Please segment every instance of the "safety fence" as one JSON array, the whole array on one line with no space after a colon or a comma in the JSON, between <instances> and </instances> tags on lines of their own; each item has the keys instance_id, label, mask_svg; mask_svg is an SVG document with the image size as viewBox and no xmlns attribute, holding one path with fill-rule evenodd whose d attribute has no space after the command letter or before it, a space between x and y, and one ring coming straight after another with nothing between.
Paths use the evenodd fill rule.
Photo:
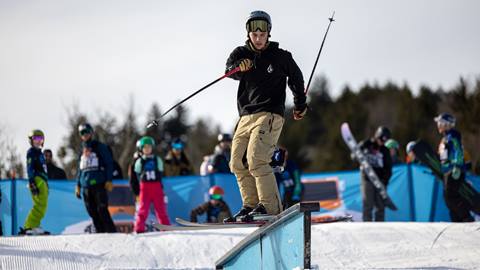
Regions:
<instances>
[{"instance_id":1,"label":"safety fence","mask_svg":"<svg viewBox=\"0 0 480 270\"><path fill-rule=\"evenodd\" d=\"M399 165L394 167L393 175L388 186L388 192L399 210L395 211L386 210L386 221L449 221L449 215L443 199L442 185L435 178L428 168L418 165ZM169 216L172 221L177 217L189 219L191 209L208 200L208 189L213 185L220 185L225 191L224 199L230 207L232 213L241 208L241 199L235 177L230 174L216 174L207 176L194 176L168 177L163 179L163 183ZM305 187L304 198L310 200L320 200L321 213L330 212L347 212L357 214L356 221L361 212L362 206L360 190L360 176L357 170L311 174L306 174L301 177ZM74 193L76 182L71 180L50 180L49 185L49 195L46 215L42 221L42 227L55 234L68 233L81 233L88 232L91 227L91 222L82 201L76 198ZM0 180L2 196L0 207L0 217L5 235L15 235L23 223L32 205L31 196L27 185L28 181L24 179L8 180ZM135 210L135 201L126 180L116 180L113 194L110 194L110 211L116 224L127 223L131 224ZM468 179L479 191L480 187L480 177L469 175Z\"/></svg>"}]
</instances>

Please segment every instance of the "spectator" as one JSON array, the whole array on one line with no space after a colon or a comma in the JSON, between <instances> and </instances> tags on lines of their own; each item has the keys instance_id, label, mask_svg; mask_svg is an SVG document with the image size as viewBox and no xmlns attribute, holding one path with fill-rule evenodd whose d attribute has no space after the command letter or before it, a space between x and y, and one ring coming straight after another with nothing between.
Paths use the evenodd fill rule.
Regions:
<instances>
[{"instance_id":1,"label":"spectator","mask_svg":"<svg viewBox=\"0 0 480 270\"><path fill-rule=\"evenodd\" d=\"M396 140L392 139L390 139L385 142L385 147L389 150L392 161L392 165L400 164L402 163L400 159L399 150L399 144Z\"/></svg>"},{"instance_id":2,"label":"spectator","mask_svg":"<svg viewBox=\"0 0 480 270\"><path fill-rule=\"evenodd\" d=\"M167 213L164 197L163 187L161 182L163 173L163 163L160 157L159 157L153 153L155 142L153 138L148 136L144 136L140 140L138 145L143 154L135 162L134 171L139 182L139 208L135 223L135 232L140 233L145 232L145 222L148 216L150 205L153 204L157 219L160 224L170 225L170 222Z\"/></svg>"},{"instance_id":3,"label":"spectator","mask_svg":"<svg viewBox=\"0 0 480 270\"><path fill-rule=\"evenodd\" d=\"M221 223L225 219L231 217L231 213L229 208L227 204L223 200L224 190L219 186L212 186L209 191L210 200L200 205L191 211L190 218L190 222L198 222L197 216L202 215L206 212L207 218L207 223Z\"/></svg>"},{"instance_id":4,"label":"spectator","mask_svg":"<svg viewBox=\"0 0 480 270\"><path fill-rule=\"evenodd\" d=\"M81 200L82 196L87 211L92 220L96 233L112 232L116 232L116 228L108 210L108 192L112 191L113 187L112 181L113 161L111 154L106 145L98 141L93 139L94 131L91 125L87 123L79 125L78 131L83 142L78 165L77 184L75 192L77 198Z\"/></svg>"},{"instance_id":5,"label":"spectator","mask_svg":"<svg viewBox=\"0 0 480 270\"><path fill-rule=\"evenodd\" d=\"M282 202L284 209L288 208L299 202L300 202L302 193L303 187L301 183L301 172L299 168L296 163L292 160L288 158L288 153L287 149L283 147L278 147L274 152L271 165L273 166L274 173L276 178L278 187L281 192Z\"/></svg>"},{"instance_id":6,"label":"spectator","mask_svg":"<svg viewBox=\"0 0 480 270\"><path fill-rule=\"evenodd\" d=\"M414 154L413 149L416 143L415 141L411 141L407 144L406 149L407 156L406 158L406 162L409 164L418 163L420 162L416 159L415 152Z\"/></svg>"},{"instance_id":7,"label":"spectator","mask_svg":"<svg viewBox=\"0 0 480 270\"><path fill-rule=\"evenodd\" d=\"M444 175L444 199L450 213L451 221L456 222L470 222L474 220L469 211L469 206L461 194L461 190L460 189L465 182L464 150L463 151L461 134L455 129L456 119L451 114L443 113L434 118L437 125L437 129L442 138L439 144L438 150L441 163L441 168Z\"/></svg>"},{"instance_id":8,"label":"spectator","mask_svg":"<svg viewBox=\"0 0 480 270\"><path fill-rule=\"evenodd\" d=\"M41 221L45 215L47 209L49 189L48 186L48 176L46 171L47 169L45 157L41 150L44 144L44 133L40 130L32 130L28 137L31 147L27 153L27 169L29 184L33 205L25 220L24 227L20 229L19 235L31 235L48 234L50 233L44 230L40 227Z\"/></svg>"},{"instance_id":9,"label":"spectator","mask_svg":"<svg viewBox=\"0 0 480 270\"><path fill-rule=\"evenodd\" d=\"M209 173L231 173L229 166L230 159L231 153L231 146L232 138L230 134L226 133L218 134L218 143L215 147L214 153L212 158L211 163L208 168Z\"/></svg>"},{"instance_id":10,"label":"spectator","mask_svg":"<svg viewBox=\"0 0 480 270\"><path fill-rule=\"evenodd\" d=\"M389 151L384 145L387 140L390 139L391 134L388 128L381 126L376 130L374 137L366 140L360 143L360 147L365 154L370 165L384 185L386 190L390 178L392 174L392 163ZM363 207L363 221L373 221L372 213L375 208L374 221L385 221L385 206L381 197L378 191L362 169L361 174L362 179L361 184Z\"/></svg>"},{"instance_id":11,"label":"spectator","mask_svg":"<svg viewBox=\"0 0 480 270\"><path fill-rule=\"evenodd\" d=\"M175 139L171 144L171 148L165 157L165 176L172 176L191 175L194 173L193 168L184 150L185 144L179 139Z\"/></svg>"},{"instance_id":12,"label":"spectator","mask_svg":"<svg viewBox=\"0 0 480 270\"><path fill-rule=\"evenodd\" d=\"M55 179L59 180L63 180L68 179L64 170L56 166L53 160L53 155L51 150L46 148L43 152L45 158L47 169L48 179L51 180L55 180Z\"/></svg>"}]
</instances>

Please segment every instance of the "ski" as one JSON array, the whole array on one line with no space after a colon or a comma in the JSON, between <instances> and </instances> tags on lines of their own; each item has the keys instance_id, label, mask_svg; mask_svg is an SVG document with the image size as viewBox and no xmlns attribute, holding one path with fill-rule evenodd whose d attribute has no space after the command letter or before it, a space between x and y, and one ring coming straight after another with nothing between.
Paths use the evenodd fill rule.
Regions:
<instances>
[{"instance_id":1,"label":"ski","mask_svg":"<svg viewBox=\"0 0 480 270\"><path fill-rule=\"evenodd\" d=\"M418 140L412 149L417 159L428 167L436 177L435 178L443 184L443 172L442 172L440 159L430 146L429 144L422 140ZM459 189L460 193L462 197L468 204L470 208L475 214L480 215L480 193L473 188L469 183L465 181L462 184Z\"/></svg>"},{"instance_id":2,"label":"ski","mask_svg":"<svg viewBox=\"0 0 480 270\"><path fill-rule=\"evenodd\" d=\"M240 228L259 227L266 223L261 224L255 223L243 223L241 224L205 224L205 226L201 225L201 226L196 225L192 226L182 226L184 225L178 226L172 225L154 224L153 226L157 229L161 231L181 231L202 230L210 230L221 229Z\"/></svg>"},{"instance_id":3,"label":"ski","mask_svg":"<svg viewBox=\"0 0 480 270\"><path fill-rule=\"evenodd\" d=\"M176 222L181 225L183 226L187 226L206 227L218 226L229 225L247 225L251 224L253 225L260 226L268 222L268 220L258 220L250 222L238 222L218 223L200 223L187 221L183 219L180 218L176 218Z\"/></svg>"},{"instance_id":4,"label":"ski","mask_svg":"<svg viewBox=\"0 0 480 270\"><path fill-rule=\"evenodd\" d=\"M367 176L379 193L384 202L385 206L393 210L397 210L397 208L391 199L388 195L384 185L381 181L376 174L374 170L368 162L367 158L363 152L360 148L358 144L350 130L348 123L343 123L341 126L341 134L343 139L359 163L363 171Z\"/></svg>"},{"instance_id":5,"label":"ski","mask_svg":"<svg viewBox=\"0 0 480 270\"><path fill-rule=\"evenodd\" d=\"M313 216L311 217L312 223L313 224L321 224L339 222L352 222L353 220L353 216L349 214L348 215L340 216Z\"/></svg>"}]
</instances>

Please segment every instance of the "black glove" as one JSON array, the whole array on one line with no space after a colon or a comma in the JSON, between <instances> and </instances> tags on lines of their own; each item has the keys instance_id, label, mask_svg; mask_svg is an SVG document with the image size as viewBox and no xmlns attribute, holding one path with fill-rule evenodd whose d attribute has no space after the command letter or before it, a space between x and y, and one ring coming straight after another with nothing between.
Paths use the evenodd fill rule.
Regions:
<instances>
[{"instance_id":1,"label":"black glove","mask_svg":"<svg viewBox=\"0 0 480 270\"><path fill-rule=\"evenodd\" d=\"M35 185L35 181L34 183L33 181L29 183L29 188L33 196L37 196L39 193L40 192L36 184Z\"/></svg>"}]
</instances>

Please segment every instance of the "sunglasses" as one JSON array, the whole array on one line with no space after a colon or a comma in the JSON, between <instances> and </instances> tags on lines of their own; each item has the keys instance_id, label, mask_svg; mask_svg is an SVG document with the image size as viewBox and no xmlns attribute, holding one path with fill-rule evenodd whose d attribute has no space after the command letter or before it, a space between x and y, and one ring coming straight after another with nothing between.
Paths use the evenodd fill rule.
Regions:
<instances>
[{"instance_id":1,"label":"sunglasses","mask_svg":"<svg viewBox=\"0 0 480 270\"><path fill-rule=\"evenodd\" d=\"M268 32L268 24L266 21L262 20L252 20L248 22L246 26L247 30L247 32L255 32L258 30L262 32Z\"/></svg>"},{"instance_id":2,"label":"sunglasses","mask_svg":"<svg viewBox=\"0 0 480 270\"><path fill-rule=\"evenodd\" d=\"M214 200L221 200L222 199L222 195L218 194L214 194L210 195L210 198Z\"/></svg>"}]
</instances>

